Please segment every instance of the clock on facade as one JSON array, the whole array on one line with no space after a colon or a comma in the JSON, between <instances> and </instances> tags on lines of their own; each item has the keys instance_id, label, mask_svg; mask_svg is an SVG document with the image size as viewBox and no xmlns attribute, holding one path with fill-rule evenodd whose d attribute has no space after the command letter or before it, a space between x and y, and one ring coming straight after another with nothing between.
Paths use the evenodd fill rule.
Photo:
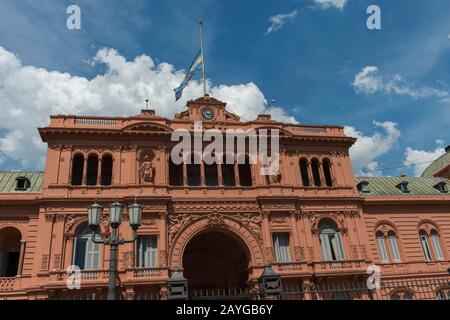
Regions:
<instances>
[{"instance_id":1,"label":"clock on facade","mask_svg":"<svg viewBox=\"0 0 450 320\"><path fill-rule=\"evenodd\" d=\"M210 108L203 108L201 112L202 116L205 120L209 121L213 119L214 119L215 115L213 110Z\"/></svg>"}]
</instances>

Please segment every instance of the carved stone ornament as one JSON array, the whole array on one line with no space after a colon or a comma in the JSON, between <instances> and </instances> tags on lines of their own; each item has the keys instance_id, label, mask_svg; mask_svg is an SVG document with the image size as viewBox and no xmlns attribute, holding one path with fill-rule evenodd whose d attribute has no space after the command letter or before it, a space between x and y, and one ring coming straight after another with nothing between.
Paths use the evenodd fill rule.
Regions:
<instances>
[{"instance_id":1,"label":"carved stone ornament","mask_svg":"<svg viewBox=\"0 0 450 320\"><path fill-rule=\"evenodd\" d=\"M155 167L153 163L154 158L154 154L152 151L146 150L141 153L139 161L139 178L140 184L154 184L154 181Z\"/></svg>"},{"instance_id":2,"label":"carved stone ornament","mask_svg":"<svg viewBox=\"0 0 450 320\"><path fill-rule=\"evenodd\" d=\"M279 184L281 183L282 175L280 170L278 169L274 169L271 164L266 164L262 167L266 170L268 170L270 171L268 175L266 175L267 183L270 185Z\"/></svg>"},{"instance_id":3,"label":"carved stone ornament","mask_svg":"<svg viewBox=\"0 0 450 320\"><path fill-rule=\"evenodd\" d=\"M223 219L223 215L219 214L216 212L214 212L214 213L208 216L208 225L211 226L223 225L224 223Z\"/></svg>"}]
</instances>

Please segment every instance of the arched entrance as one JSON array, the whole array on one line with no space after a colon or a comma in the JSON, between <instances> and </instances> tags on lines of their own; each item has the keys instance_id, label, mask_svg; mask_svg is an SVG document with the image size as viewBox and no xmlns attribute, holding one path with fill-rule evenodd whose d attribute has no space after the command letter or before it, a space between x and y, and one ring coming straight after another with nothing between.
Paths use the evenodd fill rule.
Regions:
<instances>
[{"instance_id":1,"label":"arched entrance","mask_svg":"<svg viewBox=\"0 0 450 320\"><path fill-rule=\"evenodd\" d=\"M20 242L22 237L20 231L15 228L11 227L7 227L0 230L0 277L14 277L18 274L19 260L20 256L21 242Z\"/></svg>"},{"instance_id":2,"label":"arched entrance","mask_svg":"<svg viewBox=\"0 0 450 320\"><path fill-rule=\"evenodd\" d=\"M189 289L224 289L228 288L237 289L246 289L249 276L248 270L249 264L249 254L248 249L243 241L229 232L218 230L209 230L198 234L191 239L186 246L183 256L183 260L184 276L189 280Z\"/></svg>"}]
</instances>

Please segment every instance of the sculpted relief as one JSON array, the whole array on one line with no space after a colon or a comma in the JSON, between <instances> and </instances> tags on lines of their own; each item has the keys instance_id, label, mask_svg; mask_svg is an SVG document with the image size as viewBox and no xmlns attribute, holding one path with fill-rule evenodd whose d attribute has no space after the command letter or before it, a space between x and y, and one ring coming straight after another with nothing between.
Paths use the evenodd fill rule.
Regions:
<instances>
[{"instance_id":1,"label":"sculpted relief","mask_svg":"<svg viewBox=\"0 0 450 320\"><path fill-rule=\"evenodd\" d=\"M139 161L139 165L138 169L139 175L139 180L140 184L154 184L155 168L153 161L155 157L153 151L149 150L143 150L140 152Z\"/></svg>"}]
</instances>

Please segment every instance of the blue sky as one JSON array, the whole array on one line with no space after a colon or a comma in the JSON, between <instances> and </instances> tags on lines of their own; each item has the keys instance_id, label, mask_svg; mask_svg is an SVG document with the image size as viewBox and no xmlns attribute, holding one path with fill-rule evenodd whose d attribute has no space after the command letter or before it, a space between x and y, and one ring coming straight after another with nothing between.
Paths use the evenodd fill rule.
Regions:
<instances>
[{"instance_id":1,"label":"blue sky","mask_svg":"<svg viewBox=\"0 0 450 320\"><path fill-rule=\"evenodd\" d=\"M202 19L204 23L207 76L214 86L232 86L253 83L267 100L276 99L276 106L301 123L316 124L335 124L348 126L348 132L361 137L363 142L354 150L355 172L362 168L369 171L427 161L443 153L442 147L450 143L450 72L450 0L369 0L329 0L326 8L315 0L182 1L114 0L68 1L2 0L0 4L0 47L20 59L22 69L31 65L36 76L40 69L90 80L107 73L111 66L103 59L93 65L93 59L102 48L115 48L119 56L131 61L142 54L151 57L155 64L168 63L177 71L186 69L199 47L197 22ZM10 134L17 128L6 124L11 118L0 116L0 170L39 169L43 162L23 159L30 155L12 144L22 144ZM75 3L81 8L82 30L66 29L66 7ZM367 7L374 3L381 8L382 30L370 30L366 27ZM420 168L411 166L406 168L382 171L384 175L417 174ZM278 30L267 33L273 16L290 14ZM29 102L39 121L23 123L30 126L41 125L48 109L35 107ZM8 101L0 109L5 114L9 112L7 104L21 101L5 89L0 95ZM332 5L333 1L346 4L341 8ZM18 107L20 112L27 114L30 110ZM34 143L35 150L45 150ZM236 103L232 109L240 110ZM136 113L141 106L135 106Z\"/></svg>"}]
</instances>

